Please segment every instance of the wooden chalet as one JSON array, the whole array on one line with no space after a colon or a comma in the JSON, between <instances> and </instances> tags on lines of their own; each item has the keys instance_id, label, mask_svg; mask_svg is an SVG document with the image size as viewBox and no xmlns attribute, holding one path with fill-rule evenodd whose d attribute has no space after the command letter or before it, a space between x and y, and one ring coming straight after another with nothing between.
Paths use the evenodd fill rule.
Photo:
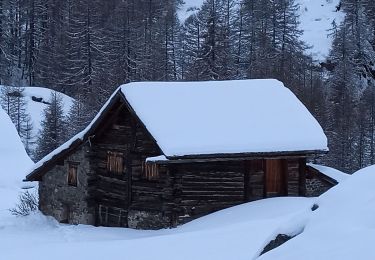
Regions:
<instances>
[{"instance_id":1,"label":"wooden chalet","mask_svg":"<svg viewBox=\"0 0 375 260\"><path fill-rule=\"evenodd\" d=\"M166 82L132 83L121 86L111 97L87 128L40 161L27 177L26 181L39 181L39 207L44 214L52 216L61 222L148 229L173 227L209 213L246 202L274 196L305 196L306 157L327 152L327 140L320 126L298 99L277 80L243 80L239 81L198 82Z\"/></svg>"}]
</instances>

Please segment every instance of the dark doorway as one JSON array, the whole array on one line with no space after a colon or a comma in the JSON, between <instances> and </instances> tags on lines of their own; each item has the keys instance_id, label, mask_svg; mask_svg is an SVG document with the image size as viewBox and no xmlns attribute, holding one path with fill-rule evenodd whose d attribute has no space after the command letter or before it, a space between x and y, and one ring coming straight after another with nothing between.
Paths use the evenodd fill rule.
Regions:
<instances>
[{"instance_id":1,"label":"dark doorway","mask_svg":"<svg viewBox=\"0 0 375 260\"><path fill-rule=\"evenodd\" d=\"M62 210L60 223L64 223L68 224L70 222L70 218L71 210L69 205L67 204L63 204L62 206Z\"/></svg>"}]
</instances>

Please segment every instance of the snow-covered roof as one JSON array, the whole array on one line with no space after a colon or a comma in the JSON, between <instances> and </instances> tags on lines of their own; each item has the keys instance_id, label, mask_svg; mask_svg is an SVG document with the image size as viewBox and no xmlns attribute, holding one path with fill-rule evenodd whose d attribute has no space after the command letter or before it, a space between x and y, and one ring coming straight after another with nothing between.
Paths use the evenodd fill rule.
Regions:
<instances>
[{"instance_id":1,"label":"snow-covered roof","mask_svg":"<svg viewBox=\"0 0 375 260\"><path fill-rule=\"evenodd\" d=\"M331 167L309 163L308 166L309 166L315 169L321 173L336 181L339 183L347 179L350 175L340 171Z\"/></svg>"},{"instance_id":2,"label":"snow-covered roof","mask_svg":"<svg viewBox=\"0 0 375 260\"><path fill-rule=\"evenodd\" d=\"M150 157L146 158L146 162L163 162L170 161L163 155L159 155L161 156Z\"/></svg>"},{"instance_id":3,"label":"snow-covered roof","mask_svg":"<svg viewBox=\"0 0 375 260\"><path fill-rule=\"evenodd\" d=\"M304 151L327 150L327 139L320 125L294 94L279 81L271 79L264 80L209 81L205 82L169 82L133 83L124 85L119 88L140 119L157 142L166 157L193 155L248 153L264 153L286 151Z\"/></svg>"},{"instance_id":4,"label":"snow-covered roof","mask_svg":"<svg viewBox=\"0 0 375 260\"><path fill-rule=\"evenodd\" d=\"M293 93L279 81L271 79L261 80L210 81L202 82L140 82L123 85L112 95L88 127L39 161L30 171L28 178L39 169L64 152L83 141L91 135L102 116L111 106L114 100L120 96L126 100L153 137L164 154L168 159L185 156L239 154L293 152L327 151L327 139L320 125Z\"/></svg>"}]
</instances>

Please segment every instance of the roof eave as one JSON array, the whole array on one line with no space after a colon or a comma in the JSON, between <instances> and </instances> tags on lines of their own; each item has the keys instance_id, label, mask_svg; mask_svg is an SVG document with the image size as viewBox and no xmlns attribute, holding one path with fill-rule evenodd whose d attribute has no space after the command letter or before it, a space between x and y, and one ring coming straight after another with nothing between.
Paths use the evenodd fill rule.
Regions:
<instances>
[{"instance_id":1,"label":"roof eave","mask_svg":"<svg viewBox=\"0 0 375 260\"><path fill-rule=\"evenodd\" d=\"M209 159L222 158L229 159L234 158L232 159L239 158L256 158L279 157L304 157L317 155L326 154L329 152L327 149L323 149L319 150L313 150L291 151L286 151L264 152L258 152L236 153L226 153L204 154L187 155L175 156L166 156L168 160L175 160L196 159Z\"/></svg>"}]
</instances>

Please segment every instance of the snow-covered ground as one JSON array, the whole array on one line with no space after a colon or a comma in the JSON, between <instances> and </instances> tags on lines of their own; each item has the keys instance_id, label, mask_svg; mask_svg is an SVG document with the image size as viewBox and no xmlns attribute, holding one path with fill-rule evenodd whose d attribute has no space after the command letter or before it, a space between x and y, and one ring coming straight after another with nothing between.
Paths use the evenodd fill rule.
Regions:
<instances>
[{"instance_id":1,"label":"snow-covered ground","mask_svg":"<svg viewBox=\"0 0 375 260\"><path fill-rule=\"evenodd\" d=\"M0 132L0 187L13 187L19 185L24 177L26 172L33 164L27 154L19 137L15 127L8 116L0 106L0 125L1 123Z\"/></svg>"},{"instance_id":2,"label":"snow-covered ground","mask_svg":"<svg viewBox=\"0 0 375 260\"><path fill-rule=\"evenodd\" d=\"M24 178L26 173L33 164L33 163L26 153L22 143L13 124L8 116L0 106L0 166L0 216L7 213L7 209L14 207L15 201L16 203L20 191L23 184L22 181ZM1 228L0 229L0 238L1 236ZM0 225L1 226L1 220Z\"/></svg>"},{"instance_id":3,"label":"snow-covered ground","mask_svg":"<svg viewBox=\"0 0 375 260\"><path fill-rule=\"evenodd\" d=\"M288 242L282 246L259 258L263 260L268 259L290 260L311 259L330 259L349 260L358 259L365 260L375 259L374 235L375 231L375 191L374 187L375 179L375 166L371 166L355 173L345 181L336 186L318 198L316 203L320 206L316 211L312 212L303 233Z\"/></svg>"},{"instance_id":4,"label":"snow-covered ground","mask_svg":"<svg viewBox=\"0 0 375 260\"><path fill-rule=\"evenodd\" d=\"M301 231L313 201L312 199L298 198L276 198L243 205L222 211L200 219L175 229L168 229L156 231L141 231L119 228L98 228L80 225L76 226L62 225L49 218L37 214L24 218L17 218L12 216L0 215L0 248L1 256L8 260L17 259L53 259L57 260L74 259L117 259L121 256L127 259L147 260L152 259L175 260L207 259L224 260L232 259L241 260L255 259L267 243L279 232L293 234ZM15 250L12 245L21 245L23 250Z\"/></svg>"},{"instance_id":5,"label":"snow-covered ground","mask_svg":"<svg viewBox=\"0 0 375 260\"><path fill-rule=\"evenodd\" d=\"M307 50L307 53L312 55L315 59L324 60L327 56L332 45L333 38L329 36L333 27L333 21L338 25L344 20L344 13L341 11L336 12L336 8L341 0L295 0L300 6L300 29L304 31L301 39L313 48Z\"/></svg>"},{"instance_id":6,"label":"snow-covered ground","mask_svg":"<svg viewBox=\"0 0 375 260\"><path fill-rule=\"evenodd\" d=\"M230 208L199 219L177 228L155 231L141 231L119 228L99 228L81 225L75 226L58 224L52 219L38 213L28 217L19 218L12 216L6 211L0 211L0 251L3 259L54 259L117 259L125 254L127 258L172 260L181 259L220 259L257 259L264 246L278 234L298 235L285 244L263 255L258 259L286 259L290 260L311 259L375 259L375 249L373 245L375 229L375 191L372 186L375 181L375 165L360 171L318 198L275 198L258 201ZM9 196L0 188L0 199ZM314 203L320 207L314 211L310 210ZM13 245L22 245L22 250L15 250ZM5 200L0 200L3 209Z\"/></svg>"}]
</instances>

